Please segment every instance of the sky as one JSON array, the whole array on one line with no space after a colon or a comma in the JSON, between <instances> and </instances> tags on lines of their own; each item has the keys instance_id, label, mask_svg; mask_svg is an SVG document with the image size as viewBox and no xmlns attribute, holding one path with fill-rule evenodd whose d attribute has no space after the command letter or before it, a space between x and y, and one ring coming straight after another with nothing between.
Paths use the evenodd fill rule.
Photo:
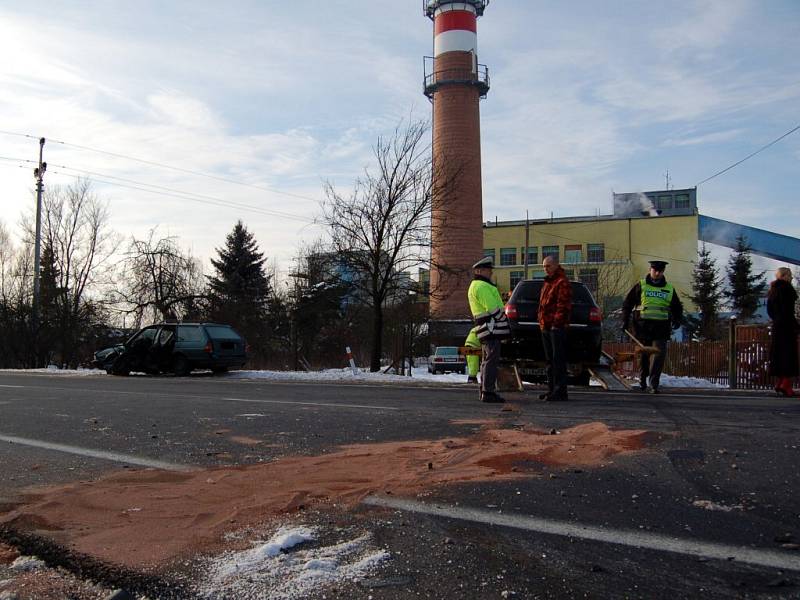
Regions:
<instances>
[{"instance_id":1,"label":"sky","mask_svg":"<svg viewBox=\"0 0 800 600\"><path fill-rule=\"evenodd\" d=\"M112 227L124 237L143 237L154 226L208 263L239 218L254 233L262 251L285 275L299 247L324 233L314 222L327 181L344 193L371 163L371 147L404 121L430 118L431 106L422 93L423 57L432 53L432 22L423 15L422 0L236 1L232 2L80 1L66 3L0 0L0 221L18 235L20 216L34 207L32 162L38 159L38 137L45 137L46 186L70 184L81 173L92 176L96 193L110 203ZM479 61L488 66L492 87L481 106L484 219L583 215L612 212L612 193L664 189L667 171L673 188L692 187L800 125L800 4L795 0L677 0L670 3L512 0L492 0L478 26ZM700 213L800 237L800 130L728 172L698 187Z\"/></svg>"}]
</instances>

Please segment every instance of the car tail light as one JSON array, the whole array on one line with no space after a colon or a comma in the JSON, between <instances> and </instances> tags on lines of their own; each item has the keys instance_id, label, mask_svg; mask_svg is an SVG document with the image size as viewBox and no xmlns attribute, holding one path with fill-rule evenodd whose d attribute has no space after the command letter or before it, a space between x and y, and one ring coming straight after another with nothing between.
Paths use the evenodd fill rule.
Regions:
<instances>
[{"instance_id":1,"label":"car tail light","mask_svg":"<svg viewBox=\"0 0 800 600\"><path fill-rule=\"evenodd\" d=\"M250 354L251 348L249 344L245 344L245 352Z\"/></svg>"},{"instance_id":2,"label":"car tail light","mask_svg":"<svg viewBox=\"0 0 800 600\"><path fill-rule=\"evenodd\" d=\"M589 321L592 323L600 323L602 320L602 312L600 308L596 307L591 307L589 314Z\"/></svg>"},{"instance_id":3,"label":"car tail light","mask_svg":"<svg viewBox=\"0 0 800 600\"><path fill-rule=\"evenodd\" d=\"M444 358L436 357L435 359L434 357L434 362L444 362Z\"/></svg>"},{"instance_id":4,"label":"car tail light","mask_svg":"<svg viewBox=\"0 0 800 600\"><path fill-rule=\"evenodd\" d=\"M210 341L205 345L204 350L205 352L211 354L213 351L213 346L211 342Z\"/></svg>"},{"instance_id":5,"label":"car tail light","mask_svg":"<svg viewBox=\"0 0 800 600\"><path fill-rule=\"evenodd\" d=\"M512 304L507 304L505 307L505 312L506 316L510 319L518 319L518 311L516 305Z\"/></svg>"}]
</instances>

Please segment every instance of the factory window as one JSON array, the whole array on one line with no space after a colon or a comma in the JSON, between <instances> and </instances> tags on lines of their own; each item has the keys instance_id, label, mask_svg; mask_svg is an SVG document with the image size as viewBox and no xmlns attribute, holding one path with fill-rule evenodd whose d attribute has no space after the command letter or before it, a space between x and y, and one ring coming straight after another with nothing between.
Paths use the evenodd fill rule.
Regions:
<instances>
[{"instance_id":1,"label":"factory window","mask_svg":"<svg viewBox=\"0 0 800 600\"><path fill-rule=\"evenodd\" d=\"M559 254L559 246L542 246L542 260L548 256L552 256L558 261L560 261Z\"/></svg>"},{"instance_id":2,"label":"factory window","mask_svg":"<svg viewBox=\"0 0 800 600\"><path fill-rule=\"evenodd\" d=\"M543 279L546 275L545 271L541 268L537 268L532 271L531 277L534 279Z\"/></svg>"},{"instance_id":3,"label":"factory window","mask_svg":"<svg viewBox=\"0 0 800 600\"><path fill-rule=\"evenodd\" d=\"M510 271L510 290L513 291L518 283L524 278L524 271Z\"/></svg>"},{"instance_id":4,"label":"factory window","mask_svg":"<svg viewBox=\"0 0 800 600\"><path fill-rule=\"evenodd\" d=\"M496 262L495 252L495 248L490 248L488 249L484 249L483 252L483 256L492 258L492 262Z\"/></svg>"},{"instance_id":5,"label":"factory window","mask_svg":"<svg viewBox=\"0 0 800 600\"><path fill-rule=\"evenodd\" d=\"M517 257L517 253L516 248L512 247L513 248L500 248L500 266L511 266L516 264Z\"/></svg>"},{"instance_id":6,"label":"factory window","mask_svg":"<svg viewBox=\"0 0 800 600\"><path fill-rule=\"evenodd\" d=\"M530 265L534 264L538 264L539 261L538 256L538 247L527 247L527 264ZM523 257L524 255L525 249L522 247Z\"/></svg>"},{"instance_id":7,"label":"factory window","mask_svg":"<svg viewBox=\"0 0 800 600\"><path fill-rule=\"evenodd\" d=\"M566 276L569 280L574 280L574 269L564 269Z\"/></svg>"},{"instance_id":8,"label":"factory window","mask_svg":"<svg viewBox=\"0 0 800 600\"><path fill-rule=\"evenodd\" d=\"M574 264L582 262L582 245L565 245L565 262Z\"/></svg>"},{"instance_id":9,"label":"factory window","mask_svg":"<svg viewBox=\"0 0 800 600\"><path fill-rule=\"evenodd\" d=\"M660 211L663 210L669 210L673 208L672 195L659 195L656 200L655 205L656 209Z\"/></svg>"},{"instance_id":10,"label":"factory window","mask_svg":"<svg viewBox=\"0 0 800 600\"><path fill-rule=\"evenodd\" d=\"M675 194L675 209L686 209L690 208L690 199L689 194Z\"/></svg>"},{"instance_id":11,"label":"factory window","mask_svg":"<svg viewBox=\"0 0 800 600\"><path fill-rule=\"evenodd\" d=\"M594 263L602 263L605 261L604 252L604 244L600 243L599 244L587 244L587 262Z\"/></svg>"},{"instance_id":12,"label":"factory window","mask_svg":"<svg viewBox=\"0 0 800 600\"><path fill-rule=\"evenodd\" d=\"M596 294L598 289L598 269L581 269L579 272L579 281L585 284L590 291L594 294Z\"/></svg>"}]
</instances>

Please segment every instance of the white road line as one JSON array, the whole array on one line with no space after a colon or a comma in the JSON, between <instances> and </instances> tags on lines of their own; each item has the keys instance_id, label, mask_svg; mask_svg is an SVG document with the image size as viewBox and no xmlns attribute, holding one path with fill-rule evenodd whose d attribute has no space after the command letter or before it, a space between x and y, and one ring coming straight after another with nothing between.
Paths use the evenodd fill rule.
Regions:
<instances>
[{"instance_id":1,"label":"white road line","mask_svg":"<svg viewBox=\"0 0 800 600\"><path fill-rule=\"evenodd\" d=\"M248 399L227 397L223 397L219 400L262 404L277 404L290 405L315 406L341 408L345 408L368 409L396 411L401 409L397 407L392 407L372 405L361 405L337 403L304 402L292 401L267 400L261 399Z\"/></svg>"},{"instance_id":2,"label":"white road line","mask_svg":"<svg viewBox=\"0 0 800 600\"><path fill-rule=\"evenodd\" d=\"M193 467L126 454L96 450L19 437L0 434L0 441L40 448L53 451L101 459L116 462L172 471L191 471Z\"/></svg>"},{"instance_id":3,"label":"white road line","mask_svg":"<svg viewBox=\"0 0 800 600\"><path fill-rule=\"evenodd\" d=\"M25 386L15 385L0 385L0 388L22 388Z\"/></svg>"},{"instance_id":4,"label":"white road line","mask_svg":"<svg viewBox=\"0 0 800 600\"><path fill-rule=\"evenodd\" d=\"M730 560L760 566L787 570L800 571L800 556L783 552L678 538L665 535L601 527L528 516L515 515L451 506L434 505L411 500L371 496L362 500L364 504L418 513L543 533L674 553L713 559Z\"/></svg>"}]
</instances>

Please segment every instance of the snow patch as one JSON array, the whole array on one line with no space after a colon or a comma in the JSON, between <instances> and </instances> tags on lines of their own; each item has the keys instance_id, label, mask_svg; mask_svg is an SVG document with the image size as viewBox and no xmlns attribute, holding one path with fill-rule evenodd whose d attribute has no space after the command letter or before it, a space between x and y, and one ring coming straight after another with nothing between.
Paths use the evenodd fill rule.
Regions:
<instances>
[{"instance_id":1,"label":"snow patch","mask_svg":"<svg viewBox=\"0 0 800 600\"><path fill-rule=\"evenodd\" d=\"M29 556L20 556L10 565L10 569L17 572L27 572L39 570L46 568L45 562L35 557Z\"/></svg>"},{"instance_id":2,"label":"snow patch","mask_svg":"<svg viewBox=\"0 0 800 600\"><path fill-rule=\"evenodd\" d=\"M713 511L730 512L734 510L744 510L743 505L725 505L721 504L708 500L697 500L692 503L693 506L704 509Z\"/></svg>"},{"instance_id":3,"label":"snow patch","mask_svg":"<svg viewBox=\"0 0 800 600\"><path fill-rule=\"evenodd\" d=\"M389 557L388 551L370 549L369 543L372 537L369 533L331 545L305 549L294 547L306 542L315 541L319 535L318 528L302 527L280 528L268 541L243 552L231 552L209 560L207 567L207 578L199 584L198 594L203 598L232 597L243 600L266 598L281 600L295 600L307 597L315 590L343 581L356 581L367 576Z\"/></svg>"}]
</instances>

